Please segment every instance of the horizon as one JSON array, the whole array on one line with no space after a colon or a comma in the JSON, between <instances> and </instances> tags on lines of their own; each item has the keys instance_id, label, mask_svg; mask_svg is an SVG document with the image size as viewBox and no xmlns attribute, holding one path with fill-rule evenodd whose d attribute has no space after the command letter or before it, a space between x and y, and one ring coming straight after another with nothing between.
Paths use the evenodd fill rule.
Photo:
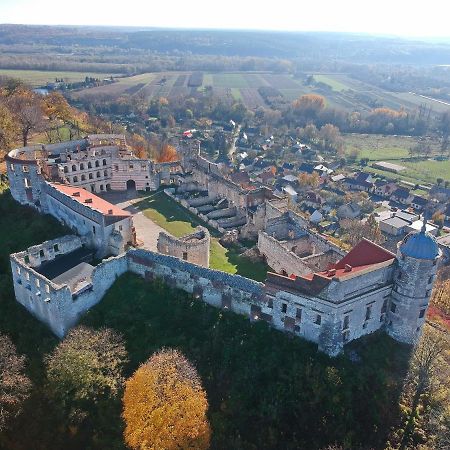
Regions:
<instances>
[{"instance_id":1,"label":"horizon","mask_svg":"<svg viewBox=\"0 0 450 450\"><path fill-rule=\"evenodd\" d=\"M430 0L425 11L419 2L380 0L377 5L367 6L356 0L344 0L337 4L331 0L322 0L313 5L303 5L294 8L288 0L279 0L278 7L270 10L254 2L241 3L237 0L229 0L226 5L214 8L205 0L193 0L187 9L182 1L176 0L169 5L152 5L144 4L139 0L129 0L127 8L111 9L109 3L102 1L93 4L86 0L80 0L68 18L65 11L54 7L51 0L42 0L38 5L29 0L4 0L0 10L2 17L2 25L14 25L94 27L112 27L204 31L250 31L265 32L362 34L367 36L441 40L450 40L450 32L447 26L446 14L436 14L436 11L445 11L449 9L443 0Z\"/></svg>"}]
</instances>

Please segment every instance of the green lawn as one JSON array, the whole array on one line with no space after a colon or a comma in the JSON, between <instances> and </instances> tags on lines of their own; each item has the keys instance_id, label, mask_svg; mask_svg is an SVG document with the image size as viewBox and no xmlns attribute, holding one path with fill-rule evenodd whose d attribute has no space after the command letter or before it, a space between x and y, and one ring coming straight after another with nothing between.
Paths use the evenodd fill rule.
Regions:
<instances>
[{"instance_id":1,"label":"green lawn","mask_svg":"<svg viewBox=\"0 0 450 450\"><path fill-rule=\"evenodd\" d=\"M441 178L445 180L450 181L450 160L443 161L429 160L423 160L425 161L403 162L401 163L408 169L404 172L405 176L415 179L431 183L436 183L437 178Z\"/></svg>"},{"instance_id":2,"label":"green lawn","mask_svg":"<svg viewBox=\"0 0 450 450\"><path fill-rule=\"evenodd\" d=\"M176 237L180 237L191 232L199 225L206 226L200 219L191 213L160 191L139 202L138 207L143 210L144 214L158 225L163 228ZM256 263L240 255L237 248L233 247L229 249L224 248L219 242L219 235L216 230L210 229L211 233L210 266L212 268L234 274L234 273L254 279L258 281L265 281L268 268L263 262Z\"/></svg>"},{"instance_id":3,"label":"green lawn","mask_svg":"<svg viewBox=\"0 0 450 450\"><path fill-rule=\"evenodd\" d=\"M437 178L442 178L445 180L450 180L450 160L444 161L437 161L433 159L425 160L418 160L412 159L409 153L409 149L417 144L417 138L406 136L390 136L358 134L349 134L344 136L346 156L350 155L355 149L358 153L357 161L366 157L371 161L390 161L406 167L408 169L397 174L369 167L363 169L369 172L390 178L402 180L414 183L435 183ZM432 148L431 159L441 154L439 140L435 138L427 138L427 144Z\"/></svg>"},{"instance_id":4,"label":"green lawn","mask_svg":"<svg viewBox=\"0 0 450 450\"><path fill-rule=\"evenodd\" d=\"M242 95L240 91L240 89L236 88L231 88L231 93L234 99L239 101L240 99L241 101L243 100Z\"/></svg>"},{"instance_id":5,"label":"green lawn","mask_svg":"<svg viewBox=\"0 0 450 450\"><path fill-rule=\"evenodd\" d=\"M67 82L76 82L84 80L86 76L96 78L103 79L115 74L89 72L54 71L23 70L22 70L0 69L0 76L20 79L34 87L46 85L47 83L55 82L55 78L63 79Z\"/></svg>"}]
</instances>

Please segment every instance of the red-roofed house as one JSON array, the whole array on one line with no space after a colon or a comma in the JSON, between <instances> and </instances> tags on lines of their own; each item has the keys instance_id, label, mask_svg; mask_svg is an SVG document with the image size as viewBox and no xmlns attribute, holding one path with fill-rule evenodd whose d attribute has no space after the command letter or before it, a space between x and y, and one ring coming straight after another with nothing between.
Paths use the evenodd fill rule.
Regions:
<instances>
[{"instance_id":1,"label":"red-roofed house","mask_svg":"<svg viewBox=\"0 0 450 450\"><path fill-rule=\"evenodd\" d=\"M319 344L321 348L331 354L337 354L345 343L375 331L385 325L388 302L393 286L393 276L396 258L394 254L371 242L364 239L343 258L335 264L330 264L327 270L295 277L289 277L269 272L266 283L266 294L272 305L272 322L276 328L284 328ZM321 323L326 320L326 326ZM327 332L330 336L323 336ZM268 312L262 309L263 314Z\"/></svg>"}]
</instances>

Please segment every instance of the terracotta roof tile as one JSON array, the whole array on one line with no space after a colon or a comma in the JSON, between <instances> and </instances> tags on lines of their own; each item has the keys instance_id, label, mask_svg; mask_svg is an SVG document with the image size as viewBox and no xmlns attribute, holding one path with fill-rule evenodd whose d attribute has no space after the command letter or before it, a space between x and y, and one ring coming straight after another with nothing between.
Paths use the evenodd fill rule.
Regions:
<instances>
[{"instance_id":1,"label":"terracotta roof tile","mask_svg":"<svg viewBox=\"0 0 450 450\"><path fill-rule=\"evenodd\" d=\"M121 217L127 217L132 215L129 212L121 209L81 187L76 187L64 184L54 183L49 183L50 185L61 193L71 197L71 198L84 206L97 211L105 216L114 217L112 216Z\"/></svg>"}]
</instances>

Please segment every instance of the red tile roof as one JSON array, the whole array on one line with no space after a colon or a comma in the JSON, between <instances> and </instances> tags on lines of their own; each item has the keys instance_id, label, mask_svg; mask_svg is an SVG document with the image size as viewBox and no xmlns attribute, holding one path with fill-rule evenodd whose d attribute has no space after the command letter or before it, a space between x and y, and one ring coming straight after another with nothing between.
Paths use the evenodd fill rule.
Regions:
<instances>
[{"instance_id":1,"label":"red tile roof","mask_svg":"<svg viewBox=\"0 0 450 450\"><path fill-rule=\"evenodd\" d=\"M394 254L380 246L366 239L362 239L343 259L336 263L335 268L338 269L344 269L346 264L355 267L366 266L381 263L395 258L395 254Z\"/></svg>"},{"instance_id":2,"label":"red tile roof","mask_svg":"<svg viewBox=\"0 0 450 450\"><path fill-rule=\"evenodd\" d=\"M395 259L395 255L387 250L370 241L363 239L345 257L335 264L330 266L328 270L320 272L307 274L298 277L292 276L287 278L277 274L268 274L268 279L269 285L282 286L289 289L298 290L311 295L316 295L320 292L334 279L343 279L353 276L366 270L374 269L385 263L388 265Z\"/></svg>"},{"instance_id":3,"label":"red tile roof","mask_svg":"<svg viewBox=\"0 0 450 450\"><path fill-rule=\"evenodd\" d=\"M101 213L105 216L127 217L132 215L127 211L125 211L93 194L89 192L85 189L80 187L76 187L64 184L54 183L48 183L54 188L61 193L71 197L71 198L84 206L97 211Z\"/></svg>"}]
</instances>

